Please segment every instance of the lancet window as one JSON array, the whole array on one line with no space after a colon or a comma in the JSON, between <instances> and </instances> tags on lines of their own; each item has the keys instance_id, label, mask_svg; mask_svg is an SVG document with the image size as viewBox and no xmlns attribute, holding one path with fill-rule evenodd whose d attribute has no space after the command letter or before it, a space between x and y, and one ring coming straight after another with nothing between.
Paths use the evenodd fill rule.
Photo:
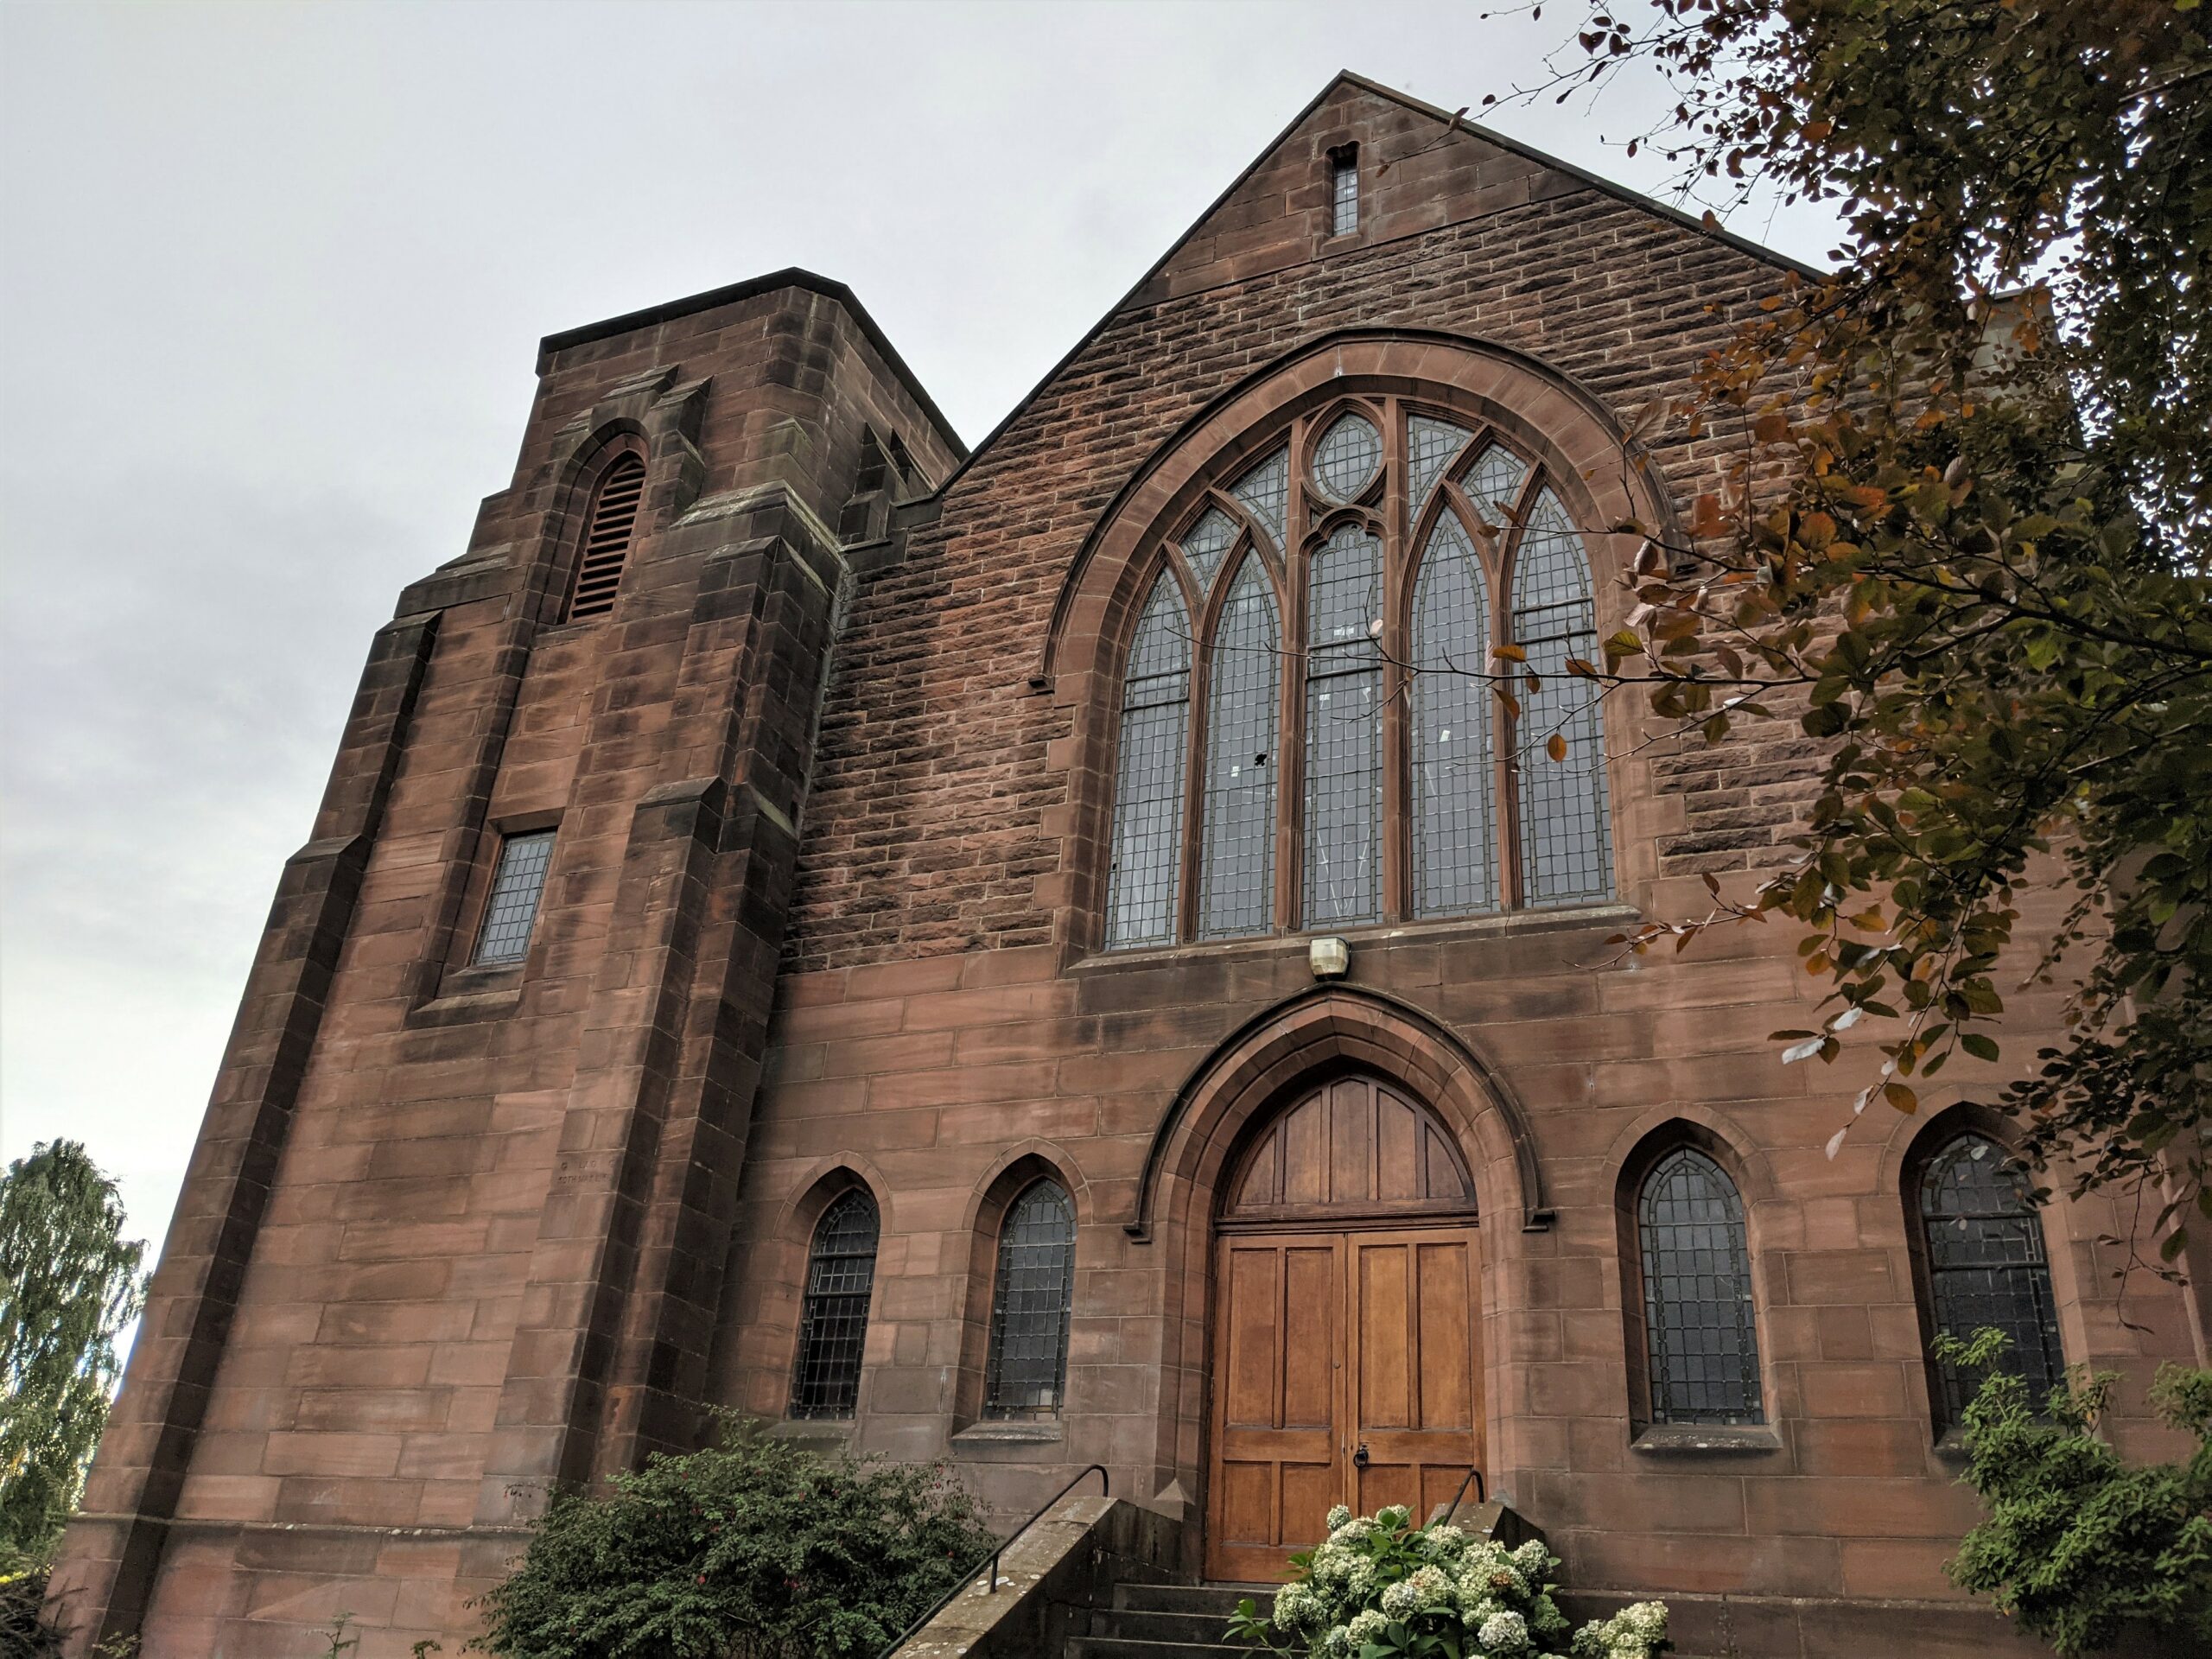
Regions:
<instances>
[{"instance_id":1,"label":"lancet window","mask_svg":"<svg viewBox=\"0 0 2212 1659\"><path fill-rule=\"evenodd\" d=\"M1348 398L1293 422L1279 440L1224 466L1150 549L1143 602L1123 667L1104 943L1117 949L1605 900L1614 893L1604 734L1597 686L1575 668L1597 658L1595 587L1585 538L1556 480L1514 439L1409 398Z\"/></svg>"}]
</instances>

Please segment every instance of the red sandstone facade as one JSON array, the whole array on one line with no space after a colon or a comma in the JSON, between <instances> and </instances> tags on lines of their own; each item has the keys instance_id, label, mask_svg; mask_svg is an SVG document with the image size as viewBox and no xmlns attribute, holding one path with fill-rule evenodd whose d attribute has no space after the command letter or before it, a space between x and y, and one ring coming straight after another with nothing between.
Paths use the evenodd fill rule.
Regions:
<instances>
[{"instance_id":1,"label":"red sandstone facade","mask_svg":"<svg viewBox=\"0 0 2212 1659\"><path fill-rule=\"evenodd\" d=\"M1011 1519L1091 1460L1125 1493L1183 1519L1192 1573L1218 1560L1220 1329L1232 1172L1287 1107L1348 1076L1418 1103L1472 1184L1465 1337L1475 1462L1599 1600L1664 1595L1687 1652L2029 1651L1941 1569L1976 1510L1935 1433L1907 1166L1957 1115L1868 1116L1828 1158L1859 1075L1780 1063L1768 1033L1804 1021L1786 934L1747 929L1670 957L1623 958L1604 941L1636 917L1681 913L1781 857L1809 772L1807 746L1777 726L1711 752L1649 742L1631 705L1605 708L1614 900L1454 920L1395 920L1351 929L1349 976L1317 984L1300 927L1227 943L1103 948L1121 673L1154 546L1224 461L1344 395L1416 398L1505 434L1548 466L1584 529L1680 518L1719 464L1709 446L1625 434L1781 276L1777 260L1350 76L1339 79L971 458L848 291L793 271L549 340L513 486L487 500L467 551L407 589L375 643L313 836L289 863L55 1594L80 1638L139 1631L147 1658L293 1659L342 1610L378 1659L431 1637L456 1650L544 1491L696 1443L711 1405L785 1416L810 1236L831 1199L865 1185L881 1226L856 1410L793 1431L901 1459L945 1458ZM1708 1149L1743 1196L1766 1426L1733 1439L1640 1433L1627 1189L1642 1160L1676 1141ZM999 1220L1038 1173L1071 1195L1077 1225L1065 1399L1045 1418L1001 1423L982 1413ZM2202 1352L2188 1297L2139 1273L2118 1306L2109 1205L2055 1202L2042 1217L2065 1359L2121 1370L2129 1407L2158 1361ZM637 534L612 614L561 620L595 480L622 454L646 467ZM550 827L556 850L526 957L470 966L500 839ZM1617 626L1628 538L1590 533L1600 633ZM1359 227L1330 234L1330 158L1358 146ZM2155 1426L2122 1414L2124 1449L2163 1450Z\"/></svg>"}]
</instances>

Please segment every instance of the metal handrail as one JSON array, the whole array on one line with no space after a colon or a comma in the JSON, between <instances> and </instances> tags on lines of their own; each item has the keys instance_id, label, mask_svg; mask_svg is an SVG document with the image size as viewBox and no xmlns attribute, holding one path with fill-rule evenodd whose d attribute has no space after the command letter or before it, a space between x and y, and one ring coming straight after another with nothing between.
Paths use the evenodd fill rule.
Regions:
<instances>
[{"instance_id":1,"label":"metal handrail","mask_svg":"<svg viewBox=\"0 0 2212 1659\"><path fill-rule=\"evenodd\" d=\"M1445 1524L1451 1524L1452 1516L1455 1515L1470 1482L1476 1485L1478 1496L1478 1503L1486 1503L1486 1486L1479 1468L1471 1466L1452 1502L1443 1513Z\"/></svg>"},{"instance_id":2,"label":"metal handrail","mask_svg":"<svg viewBox=\"0 0 2212 1659\"><path fill-rule=\"evenodd\" d=\"M1110 1475L1104 1465L1094 1463L1083 1469L1011 1533L1000 1540L986 1560L981 1560L963 1573L935 1603L879 1653L876 1659L887 1659L955 1599L972 1580L977 1571L988 1562L989 1572L987 1593L995 1593L1000 1562L1006 1549L1093 1471L1100 1474L1103 1497L1110 1497Z\"/></svg>"}]
</instances>

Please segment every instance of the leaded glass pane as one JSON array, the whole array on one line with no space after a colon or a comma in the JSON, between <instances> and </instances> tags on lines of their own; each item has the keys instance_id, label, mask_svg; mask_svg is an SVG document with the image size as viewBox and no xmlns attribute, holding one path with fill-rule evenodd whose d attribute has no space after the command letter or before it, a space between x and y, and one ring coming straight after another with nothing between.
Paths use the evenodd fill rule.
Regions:
<instances>
[{"instance_id":1,"label":"leaded glass pane","mask_svg":"<svg viewBox=\"0 0 2212 1659\"><path fill-rule=\"evenodd\" d=\"M1462 480L1462 487L1478 512L1492 526L1503 527L1510 520L1513 505L1527 473L1526 462L1502 445L1492 443L1484 449Z\"/></svg>"},{"instance_id":2,"label":"leaded glass pane","mask_svg":"<svg viewBox=\"0 0 2212 1659\"><path fill-rule=\"evenodd\" d=\"M857 1187L836 1199L823 1215L813 1238L803 1306L790 1412L793 1418L849 1418L854 1414L861 1374L879 1234L878 1211L870 1195Z\"/></svg>"},{"instance_id":3,"label":"leaded glass pane","mask_svg":"<svg viewBox=\"0 0 2212 1659\"><path fill-rule=\"evenodd\" d=\"M1413 645L1414 672L1411 690L1414 905L1417 916L1461 914L1493 909L1498 901L1494 855L1494 776L1487 635L1489 611L1486 582L1471 537L1452 511L1446 509L1428 538L1415 597Z\"/></svg>"},{"instance_id":4,"label":"leaded glass pane","mask_svg":"<svg viewBox=\"0 0 2212 1659\"><path fill-rule=\"evenodd\" d=\"M1233 521L1217 508L1209 508L1182 541L1180 548L1198 579L1202 593L1210 588L1222 562L1235 541L1236 528Z\"/></svg>"},{"instance_id":5,"label":"leaded glass pane","mask_svg":"<svg viewBox=\"0 0 2212 1659\"><path fill-rule=\"evenodd\" d=\"M503 842L474 960L477 965L501 964L522 960L526 955L550 864L555 834L550 830L509 836Z\"/></svg>"},{"instance_id":6,"label":"leaded glass pane","mask_svg":"<svg viewBox=\"0 0 2212 1659\"><path fill-rule=\"evenodd\" d=\"M1165 571L1156 581L1134 639L1125 684L1117 766L1114 833L1108 905L1109 948L1174 941L1179 878L1189 669L1188 627L1176 582Z\"/></svg>"},{"instance_id":7,"label":"leaded glass pane","mask_svg":"<svg viewBox=\"0 0 2212 1659\"><path fill-rule=\"evenodd\" d=\"M1067 1193L1055 1182L1046 1179L1026 1189L1010 1207L1000 1233L993 1307L985 1416L1000 1419L1051 1417L1058 1413L1064 1396L1075 1237L1074 1212Z\"/></svg>"},{"instance_id":8,"label":"leaded glass pane","mask_svg":"<svg viewBox=\"0 0 2212 1659\"><path fill-rule=\"evenodd\" d=\"M1272 589L1258 555L1247 554L1217 623L1211 659L1198 932L1201 938L1217 938L1267 932L1273 925L1280 668L1280 634Z\"/></svg>"},{"instance_id":9,"label":"leaded glass pane","mask_svg":"<svg viewBox=\"0 0 2212 1659\"><path fill-rule=\"evenodd\" d=\"M1345 525L1313 554L1310 575L1306 750L1305 919L1312 927L1374 920L1381 912L1382 733L1382 546L1379 539L1356 526Z\"/></svg>"},{"instance_id":10,"label":"leaded glass pane","mask_svg":"<svg viewBox=\"0 0 2212 1659\"><path fill-rule=\"evenodd\" d=\"M1346 157L1337 160L1332 165L1332 234L1338 236L1352 233L1357 228L1358 209L1358 175L1356 159Z\"/></svg>"},{"instance_id":11,"label":"leaded glass pane","mask_svg":"<svg viewBox=\"0 0 2212 1659\"><path fill-rule=\"evenodd\" d=\"M1567 658L1595 659L1596 636L1588 563L1581 537L1552 491L1546 489L1537 496L1516 556L1512 596L1514 640L1527 652L1527 668L1541 679L1539 686L1522 684L1516 755L1521 809L1520 848L1523 899L1532 906L1610 898L1612 877L1601 713L1597 684L1566 673ZM1555 734L1567 746L1565 760L1553 760L1548 747Z\"/></svg>"},{"instance_id":12,"label":"leaded glass pane","mask_svg":"<svg viewBox=\"0 0 2212 1659\"><path fill-rule=\"evenodd\" d=\"M1284 544L1288 500L1288 454L1287 446L1278 449L1249 470L1231 487L1231 493L1248 508L1280 548Z\"/></svg>"},{"instance_id":13,"label":"leaded glass pane","mask_svg":"<svg viewBox=\"0 0 2212 1659\"><path fill-rule=\"evenodd\" d=\"M1469 431L1452 423L1415 414L1408 418L1408 503L1410 514L1416 517L1435 484L1471 435Z\"/></svg>"},{"instance_id":14,"label":"leaded glass pane","mask_svg":"<svg viewBox=\"0 0 2212 1659\"><path fill-rule=\"evenodd\" d=\"M2027 1174L1994 1141L1968 1133L1948 1144L1933 1160L1921 1180L1919 1195L1936 1330L1962 1340L1983 1327L1998 1327L2012 1339L1999 1364L2024 1380L2037 1406L2063 1378L2065 1370L2042 1229ZM1955 1425L1986 1373L1938 1363L1943 1426Z\"/></svg>"},{"instance_id":15,"label":"leaded glass pane","mask_svg":"<svg viewBox=\"0 0 2212 1659\"><path fill-rule=\"evenodd\" d=\"M1314 458L1315 480L1321 492L1335 501L1347 502L1355 499L1372 477L1382 459L1381 434L1370 422L1357 413L1346 412L1332 423L1317 445Z\"/></svg>"},{"instance_id":16,"label":"leaded glass pane","mask_svg":"<svg viewBox=\"0 0 2212 1659\"><path fill-rule=\"evenodd\" d=\"M1733 1183L1712 1159L1691 1148L1679 1148L1662 1158L1643 1181L1639 1200L1638 1225L1643 1282L1652 1421L1662 1423L1741 1424L1763 1422L1751 1284L1742 1206Z\"/></svg>"}]
</instances>

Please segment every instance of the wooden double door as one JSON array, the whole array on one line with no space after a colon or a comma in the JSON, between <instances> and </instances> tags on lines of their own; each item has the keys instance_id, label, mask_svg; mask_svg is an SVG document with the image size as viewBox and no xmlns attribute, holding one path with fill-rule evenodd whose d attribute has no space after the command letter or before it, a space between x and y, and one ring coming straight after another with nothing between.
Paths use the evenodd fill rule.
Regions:
<instances>
[{"instance_id":1,"label":"wooden double door","mask_svg":"<svg viewBox=\"0 0 2212 1659\"><path fill-rule=\"evenodd\" d=\"M1320 1541L1328 1509L1341 1502L1359 1514L1403 1503L1421 1522L1433 1505L1451 1498L1483 1458L1478 1230L1471 1223L1444 1225L1301 1226L1273 1231L1224 1229L1217 1240L1206 1572L1211 1579L1255 1582L1283 1579L1289 1554Z\"/></svg>"}]
</instances>

